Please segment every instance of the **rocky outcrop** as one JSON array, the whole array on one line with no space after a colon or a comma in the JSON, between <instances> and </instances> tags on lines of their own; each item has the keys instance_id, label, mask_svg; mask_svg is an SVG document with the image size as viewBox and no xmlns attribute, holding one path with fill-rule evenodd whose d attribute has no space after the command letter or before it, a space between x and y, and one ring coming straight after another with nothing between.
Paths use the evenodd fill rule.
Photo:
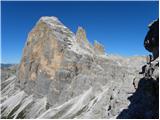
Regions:
<instances>
[{"instance_id":1,"label":"rocky outcrop","mask_svg":"<svg viewBox=\"0 0 160 120\"><path fill-rule=\"evenodd\" d=\"M31 81L38 79L37 76L39 73L44 74L50 78L54 77L56 70L60 68L61 61L63 60L64 56L64 48L68 45L70 45L69 41L70 37L72 34L67 28L63 27L62 23L59 22L57 18L52 17L47 19L42 17L31 32L30 31L26 45L24 49L23 55L19 69L18 79L22 80L26 79L29 80L33 80ZM66 40L66 42L65 42L62 40ZM65 34L62 33L65 32ZM27 73L27 74L24 73L28 72Z\"/></svg>"},{"instance_id":2,"label":"rocky outcrop","mask_svg":"<svg viewBox=\"0 0 160 120\"><path fill-rule=\"evenodd\" d=\"M93 53L93 48L89 42L87 38L85 30L81 27L78 27L78 29L76 33L76 40L80 46L82 48L90 52L91 53Z\"/></svg>"},{"instance_id":3,"label":"rocky outcrop","mask_svg":"<svg viewBox=\"0 0 160 120\"><path fill-rule=\"evenodd\" d=\"M64 102L73 96L75 96L80 93L73 93L72 89L67 88L70 86L73 87L71 83L76 79L78 75L83 74L87 74L88 79L93 76L88 76L90 73L91 66L95 64L94 60L92 48L86 37L85 31L79 26L76 36L55 17L42 17L30 33L28 37L26 45L24 49L23 56L19 68L18 74L18 78L20 85L20 87L30 94L32 93L38 96L47 96L49 104L55 105ZM78 86L73 89L79 89ZM65 96L67 98L61 98Z\"/></svg>"},{"instance_id":4,"label":"rocky outcrop","mask_svg":"<svg viewBox=\"0 0 160 120\"><path fill-rule=\"evenodd\" d=\"M159 80L159 60L157 57L157 59L153 61L149 64L147 64L142 67L142 72L140 73L144 75L142 76L136 77L133 82L133 84L136 90L134 94L132 96L128 97L130 104L127 109L125 109L121 112L117 118L124 119L134 119L132 118L141 119L158 119L159 117Z\"/></svg>"},{"instance_id":5,"label":"rocky outcrop","mask_svg":"<svg viewBox=\"0 0 160 120\"><path fill-rule=\"evenodd\" d=\"M138 84L140 79L134 79L139 78L143 76L138 74L142 65L146 62L145 58L141 56L124 58L124 57L112 55L106 55L103 48L99 43L95 43L94 47L88 42L85 31L80 27L75 35L55 17L42 17L37 23L36 25L29 34L23 53L20 65L19 66L17 76L6 80L8 84L7 86L5 81L2 83L3 87L1 100L2 118L47 118L51 119L56 118L117 118L122 113L124 109L127 109L130 102L127 98L133 95L136 91L134 83L135 80Z\"/></svg>"},{"instance_id":6,"label":"rocky outcrop","mask_svg":"<svg viewBox=\"0 0 160 120\"><path fill-rule=\"evenodd\" d=\"M103 54L101 55L105 54L105 52L104 48L101 44L96 41L94 41L94 51L98 54Z\"/></svg>"},{"instance_id":7,"label":"rocky outcrop","mask_svg":"<svg viewBox=\"0 0 160 120\"><path fill-rule=\"evenodd\" d=\"M78 29L76 35L76 39L78 43L82 46L84 45L84 48L86 44L90 44L89 43L87 39L85 30L81 27L78 27Z\"/></svg>"}]
</instances>

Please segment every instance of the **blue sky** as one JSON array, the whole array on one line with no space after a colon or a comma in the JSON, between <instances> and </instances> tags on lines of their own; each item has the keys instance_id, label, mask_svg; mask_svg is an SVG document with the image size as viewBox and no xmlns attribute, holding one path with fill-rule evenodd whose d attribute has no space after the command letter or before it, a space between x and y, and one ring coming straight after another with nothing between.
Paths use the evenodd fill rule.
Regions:
<instances>
[{"instance_id":1,"label":"blue sky","mask_svg":"<svg viewBox=\"0 0 160 120\"><path fill-rule=\"evenodd\" d=\"M82 26L86 30L87 36L90 42L93 43L94 39L98 41L104 45L107 53L111 54L118 54L124 56L143 55L147 55L148 53L143 46L143 41L147 31L148 30L147 25L155 19L158 18L158 1L143 1L139 2L134 1L134 2L129 1L121 2L112 1L100 2L55 2L56 1L48 2L27 2L21 1L23 2L2 2L1 11L2 21L1 22L2 27L1 31L2 39L2 57L1 63L19 63L22 55L24 45L27 39L28 34L34 26L35 24L41 16L55 16L59 18L62 23L63 23L70 29L75 33L78 27L78 26Z\"/></svg>"}]
</instances>

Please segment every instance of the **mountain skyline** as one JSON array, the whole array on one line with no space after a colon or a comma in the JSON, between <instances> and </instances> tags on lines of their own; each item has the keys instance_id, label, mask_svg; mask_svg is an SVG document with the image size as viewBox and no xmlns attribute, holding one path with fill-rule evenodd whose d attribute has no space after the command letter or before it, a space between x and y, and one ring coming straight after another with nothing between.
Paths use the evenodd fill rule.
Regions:
<instances>
[{"instance_id":1,"label":"mountain skyline","mask_svg":"<svg viewBox=\"0 0 160 120\"><path fill-rule=\"evenodd\" d=\"M106 56L102 45L96 41L93 47L86 37L86 31L80 26L75 34L62 22L58 18L51 16L53 17L41 17L31 31L28 36L26 44L24 47L23 53L20 64L8 67L2 69L2 80L1 84L2 88L1 93L2 93L1 102L1 118L26 119L72 119L113 119L128 119L137 118L135 119L144 118L159 118L159 107L158 109L159 101L159 57L155 58L154 55L152 62L146 63L146 57L142 56L132 57L127 58L125 57L113 55L107 55ZM156 37L148 37L147 41L153 39L157 41L157 29L148 32L149 35L155 35ZM158 27L158 24L152 24L151 26L153 29ZM156 51L158 50L157 45L153 46L149 44L150 48L157 48Z\"/></svg>"},{"instance_id":2,"label":"mountain skyline","mask_svg":"<svg viewBox=\"0 0 160 120\"><path fill-rule=\"evenodd\" d=\"M144 49L143 45L143 41L148 29L147 27L150 22L158 17L158 1L136 2L107 2L109 1L103 2L57 2L51 1L53 2L2 2L2 44L1 42L2 48L2 58L1 63L19 63L22 53L24 45L27 39L28 34L33 26L35 26L36 22L40 17L45 16L55 16L60 19L63 23L75 33L77 32L78 26L82 26L86 31L88 40L93 44L93 41L96 40L103 44L106 50L106 53L111 54L118 54L123 56L146 55L149 53Z\"/></svg>"}]
</instances>

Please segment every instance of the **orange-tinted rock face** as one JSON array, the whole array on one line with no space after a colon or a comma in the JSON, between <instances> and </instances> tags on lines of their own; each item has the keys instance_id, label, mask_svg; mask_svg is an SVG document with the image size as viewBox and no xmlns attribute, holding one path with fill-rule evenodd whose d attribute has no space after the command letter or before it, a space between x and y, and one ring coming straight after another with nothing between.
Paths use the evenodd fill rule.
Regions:
<instances>
[{"instance_id":1,"label":"orange-tinted rock face","mask_svg":"<svg viewBox=\"0 0 160 120\"><path fill-rule=\"evenodd\" d=\"M103 53L96 50L102 51L100 45L95 45L95 49L91 45L87 39L85 31L83 28L79 27L76 35L73 33L66 27L56 18L52 17L42 17L35 26L29 34L23 53L20 65L18 71L18 80L22 89L24 89L27 93L31 94L35 94L37 96L45 96L49 97L48 100L50 104L56 104L62 96L61 102L67 101L69 97L79 94L80 93L73 93L73 90L71 90L72 86L76 87L72 89L77 89L78 86L74 85L76 81L78 75L85 74L95 74L91 71L91 67L95 66L94 60L94 56L100 55ZM81 79L85 79L85 77Z\"/></svg>"},{"instance_id":2,"label":"orange-tinted rock face","mask_svg":"<svg viewBox=\"0 0 160 120\"><path fill-rule=\"evenodd\" d=\"M88 40L87 39L85 30L81 27L78 27L78 29L76 35L77 42L81 44L84 44L84 42L88 43Z\"/></svg>"},{"instance_id":3,"label":"orange-tinted rock face","mask_svg":"<svg viewBox=\"0 0 160 120\"><path fill-rule=\"evenodd\" d=\"M45 72L49 77L53 77L57 69L60 68L61 61L63 60L63 52L58 50L61 48L61 47L56 37L52 31L47 25L45 22L41 21L40 21L32 31L29 35L26 46L25 46L21 63L19 67L19 71L18 78L21 80L28 78L26 79L30 80L36 80L38 72Z\"/></svg>"},{"instance_id":4,"label":"orange-tinted rock face","mask_svg":"<svg viewBox=\"0 0 160 120\"><path fill-rule=\"evenodd\" d=\"M67 68L65 67L69 65L62 64L61 65L62 61L67 61L65 60L69 58L64 58L64 53L66 57L67 55L65 52L71 49L75 52L79 54L76 47L76 49L75 50L75 46L79 46L79 52L82 51L88 52L90 54L104 54L104 49L99 43L95 43L93 48L87 39L85 30L81 27L78 27L78 29L76 35L75 35L66 27L56 18L52 17L42 17L38 22L36 25L29 34L28 37L25 48L24 49L22 59L19 67L18 78L20 80L34 80L38 79L37 76L41 73L45 73L48 77L50 79L54 79L56 71L62 67L63 68ZM73 67L73 62L67 64L72 64L71 67Z\"/></svg>"},{"instance_id":5,"label":"orange-tinted rock face","mask_svg":"<svg viewBox=\"0 0 160 120\"><path fill-rule=\"evenodd\" d=\"M94 51L98 54L103 54L101 55L105 54L105 52L104 48L101 44L96 41L94 43Z\"/></svg>"},{"instance_id":6,"label":"orange-tinted rock face","mask_svg":"<svg viewBox=\"0 0 160 120\"><path fill-rule=\"evenodd\" d=\"M89 42L87 38L85 30L81 27L78 27L78 29L76 33L76 40L77 42L80 46L81 47L89 51L94 52L92 50L93 48Z\"/></svg>"}]
</instances>

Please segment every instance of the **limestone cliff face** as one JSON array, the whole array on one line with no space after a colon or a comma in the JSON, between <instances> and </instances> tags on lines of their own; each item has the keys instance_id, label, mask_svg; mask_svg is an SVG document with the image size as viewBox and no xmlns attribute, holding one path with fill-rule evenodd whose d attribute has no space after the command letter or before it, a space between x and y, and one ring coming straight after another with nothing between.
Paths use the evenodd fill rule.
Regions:
<instances>
[{"instance_id":1,"label":"limestone cliff face","mask_svg":"<svg viewBox=\"0 0 160 120\"><path fill-rule=\"evenodd\" d=\"M42 17L37 23L33 30L29 33L27 41L23 52L23 56L19 67L18 79L22 81L33 81L39 79L39 74L42 75L42 74L51 80L55 79L55 75L57 71L61 68L66 68L70 70L71 70L70 67L74 67L72 68L76 70L74 60L69 62L67 61L68 57L71 57L70 54L75 55L73 54L78 53L77 56L73 57L74 59L78 60L78 56L79 57L81 52L83 52L79 49L85 50L83 51L94 54L93 52L93 48L88 41L86 35L85 30L81 27L78 28L76 35L75 35L56 18L54 17ZM102 47L98 44L94 45L97 56L99 53L102 54ZM78 67L82 67L82 63L81 65L78 65Z\"/></svg>"},{"instance_id":2,"label":"limestone cliff face","mask_svg":"<svg viewBox=\"0 0 160 120\"><path fill-rule=\"evenodd\" d=\"M54 77L55 72L60 66L60 64L63 59L63 51L60 49L63 49L62 43L60 43L58 39L54 33L51 31L54 31L42 18L37 24L35 28L30 32L24 51L21 63L19 69L19 74L18 78L24 80L22 79L35 80L37 79L38 72L39 73L41 72L47 75L50 79L53 75ZM55 30L58 25L58 23L55 23ZM27 73L27 74L24 73L28 72Z\"/></svg>"},{"instance_id":3,"label":"limestone cliff face","mask_svg":"<svg viewBox=\"0 0 160 120\"><path fill-rule=\"evenodd\" d=\"M30 33L28 37L28 39L26 45L24 49L23 55L20 66L19 67L18 79L23 80L28 80L32 81L37 80L39 76L37 75L42 74L45 76L47 76L48 79L50 79L54 78L56 70L60 68L61 61L63 61L64 54L63 53L63 49L65 46L65 44L61 42L60 43L61 38L59 38L58 39L57 34L59 34L63 31L60 30L62 30L68 34L73 34L66 28L61 27L62 24L55 18L53 17L49 18L41 18L38 22L34 28ZM68 36L63 36L65 40L66 38L67 40ZM58 32L55 30L59 30Z\"/></svg>"},{"instance_id":4,"label":"limestone cliff face","mask_svg":"<svg viewBox=\"0 0 160 120\"><path fill-rule=\"evenodd\" d=\"M76 33L76 40L80 46L82 48L90 52L91 53L93 53L93 47L89 42L87 38L85 30L81 27L78 27L78 29Z\"/></svg>"},{"instance_id":5,"label":"limestone cliff face","mask_svg":"<svg viewBox=\"0 0 160 120\"><path fill-rule=\"evenodd\" d=\"M87 40L85 30L80 27L75 35L56 18L54 17L42 17L37 23L36 25L29 34L23 53L23 57L19 66L18 74L18 78L21 88L23 89L28 93L32 93L38 96L48 96L48 100L50 104L54 104L68 100L68 98L61 98L66 94L65 96L70 98L72 96L78 95L72 91L69 86L73 89L71 84L72 80L76 78L77 75L85 73L86 74L91 74L90 70L89 70L91 66L94 62L94 56L99 54L94 52L93 48ZM62 90L62 88L65 89L66 90Z\"/></svg>"},{"instance_id":6,"label":"limestone cliff face","mask_svg":"<svg viewBox=\"0 0 160 120\"><path fill-rule=\"evenodd\" d=\"M87 39L85 30L81 27L78 27L78 29L76 35L77 42L82 45L86 43L89 43Z\"/></svg>"}]
</instances>

